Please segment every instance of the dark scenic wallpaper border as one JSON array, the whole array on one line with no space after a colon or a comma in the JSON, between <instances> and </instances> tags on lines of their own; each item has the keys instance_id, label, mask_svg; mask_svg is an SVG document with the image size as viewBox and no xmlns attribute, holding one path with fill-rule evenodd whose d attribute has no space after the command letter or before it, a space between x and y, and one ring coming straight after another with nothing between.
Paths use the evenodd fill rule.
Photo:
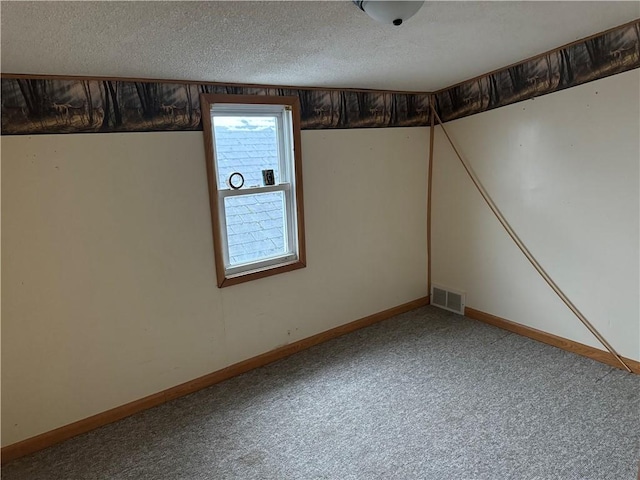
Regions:
<instances>
[{"instance_id":1,"label":"dark scenic wallpaper border","mask_svg":"<svg viewBox=\"0 0 640 480\"><path fill-rule=\"evenodd\" d=\"M583 84L640 67L640 19L540 55L500 70L457 84L434 93L375 91L369 90L306 88L170 81L22 75L1 75L1 135L120 132L183 131L202 130L199 93L255 95L294 95L300 99L302 129L337 129L429 126L430 97L434 97L434 106L443 122L449 121Z\"/></svg>"},{"instance_id":2,"label":"dark scenic wallpaper border","mask_svg":"<svg viewBox=\"0 0 640 480\"><path fill-rule=\"evenodd\" d=\"M1 112L1 134L8 135L120 132L181 131L202 130L199 93L298 96L301 106L301 129L372 128L422 126L429 125L429 93L400 93L380 91L254 86L185 82L168 82L148 80L102 79L16 75L3 75L1 82L2 105Z\"/></svg>"},{"instance_id":3,"label":"dark scenic wallpaper border","mask_svg":"<svg viewBox=\"0 0 640 480\"><path fill-rule=\"evenodd\" d=\"M535 57L503 69L444 89L434 94L434 104L443 122L449 121L558 91L640 67L640 19L578 42Z\"/></svg>"}]
</instances>

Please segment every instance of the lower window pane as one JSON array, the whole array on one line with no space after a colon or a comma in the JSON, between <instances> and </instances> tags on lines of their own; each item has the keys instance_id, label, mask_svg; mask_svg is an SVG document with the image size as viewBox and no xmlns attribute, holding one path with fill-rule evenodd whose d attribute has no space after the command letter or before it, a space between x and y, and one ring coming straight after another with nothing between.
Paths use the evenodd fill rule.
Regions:
<instances>
[{"instance_id":1,"label":"lower window pane","mask_svg":"<svg viewBox=\"0 0 640 480\"><path fill-rule=\"evenodd\" d=\"M255 262L283 255L288 252L286 237L286 218L284 204L284 191L267 193L243 195L228 197L224 199L229 255L229 262L231 267L247 263Z\"/></svg>"}]
</instances>

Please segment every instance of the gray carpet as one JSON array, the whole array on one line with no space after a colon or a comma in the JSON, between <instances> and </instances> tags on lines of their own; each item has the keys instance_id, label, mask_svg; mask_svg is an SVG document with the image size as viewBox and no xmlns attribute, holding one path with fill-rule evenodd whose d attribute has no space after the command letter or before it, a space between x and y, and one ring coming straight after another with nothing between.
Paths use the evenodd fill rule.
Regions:
<instances>
[{"instance_id":1,"label":"gray carpet","mask_svg":"<svg viewBox=\"0 0 640 480\"><path fill-rule=\"evenodd\" d=\"M432 307L425 307L329 342L202 391L155 408L6 465L1 472L3 480L72 479L462 479L556 479L631 480L636 478L640 437L640 377Z\"/></svg>"}]
</instances>

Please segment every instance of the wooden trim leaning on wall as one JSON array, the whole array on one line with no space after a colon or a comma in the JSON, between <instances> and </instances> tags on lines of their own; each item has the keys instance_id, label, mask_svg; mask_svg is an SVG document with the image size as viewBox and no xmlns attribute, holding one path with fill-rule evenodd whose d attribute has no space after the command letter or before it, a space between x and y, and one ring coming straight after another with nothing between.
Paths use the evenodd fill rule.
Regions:
<instances>
[{"instance_id":1,"label":"wooden trim leaning on wall","mask_svg":"<svg viewBox=\"0 0 640 480\"><path fill-rule=\"evenodd\" d=\"M278 348L160 392L44 433L1 448L1 460L3 464L13 460L57 444L71 438L117 421L137 413L200 390L289 356L316 345L409 311L429 304L429 295L362 318L301 340Z\"/></svg>"},{"instance_id":2,"label":"wooden trim leaning on wall","mask_svg":"<svg viewBox=\"0 0 640 480\"><path fill-rule=\"evenodd\" d=\"M465 307L465 316L512 332L558 348L581 355L617 368L622 369L621 365L611 353L571 340L561 337L530 327L519 324L503 318L468 307ZM640 374L640 362L627 358L623 357L625 362L635 374Z\"/></svg>"},{"instance_id":3,"label":"wooden trim leaning on wall","mask_svg":"<svg viewBox=\"0 0 640 480\"><path fill-rule=\"evenodd\" d=\"M429 133L430 137L429 146L428 169L427 188L427 290L430 296L431 288L431 235L432 231L431 224L432 196L434 149L435 131L434 109L431 108L430 115L430 122ZM431 105L433 105L434 97L432 94L429 101Z\"/></svg>"}]
</instances>

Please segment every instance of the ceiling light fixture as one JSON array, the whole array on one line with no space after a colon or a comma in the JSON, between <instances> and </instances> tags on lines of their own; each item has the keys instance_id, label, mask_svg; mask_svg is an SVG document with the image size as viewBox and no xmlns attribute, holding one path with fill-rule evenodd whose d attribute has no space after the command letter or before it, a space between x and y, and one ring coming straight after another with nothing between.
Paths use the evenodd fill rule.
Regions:
<instances>
[{"instance_id":1,"label":"ceiling light fixture","mask_svg":"<svg viewBox=\"0 0 640 480\"><path fill-rule=\"evenodd\" d=\"M353 0L353 3L372 18L377 21L384 24L391 24L398 26L417 13L425 1L397 1L375 0Z\"/></svg>"}]
</instances>

